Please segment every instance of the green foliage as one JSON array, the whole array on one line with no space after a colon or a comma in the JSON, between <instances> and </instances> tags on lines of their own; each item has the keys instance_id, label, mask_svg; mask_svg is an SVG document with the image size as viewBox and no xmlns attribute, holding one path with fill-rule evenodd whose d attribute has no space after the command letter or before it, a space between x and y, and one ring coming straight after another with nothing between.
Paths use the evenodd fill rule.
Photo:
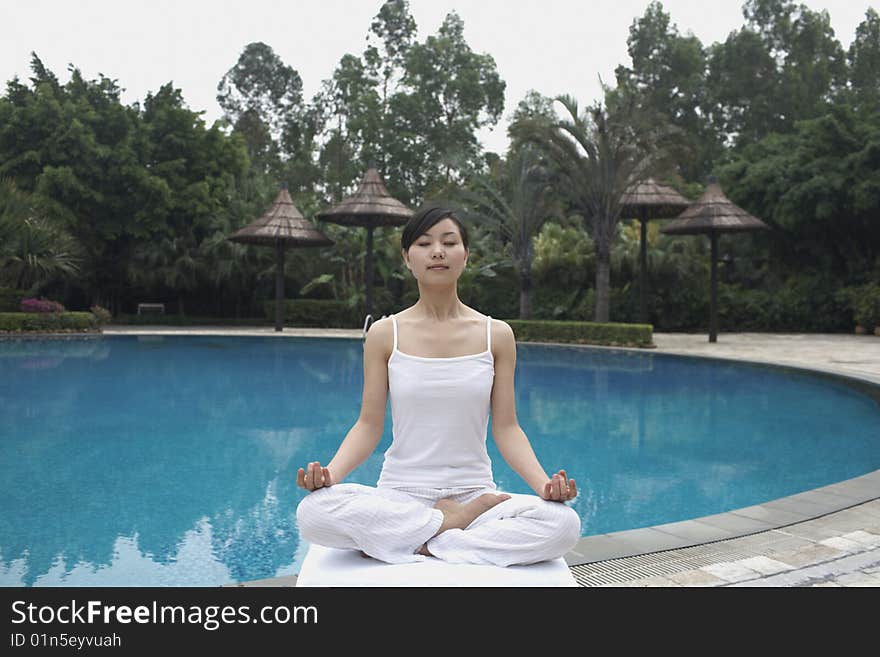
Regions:
<instances>
[{"instance_id":1,"label":"green foliage","mask_svg":"<svg viewBox=\"0 0 880 657\"><path fill-rule=\"evenodd\" d=\"M147 97L143 106L123 107L116 83L101 76L98 80L85 81L77 69L72 69L70 82L62 87L34 54L32 65L35 75L32 89L13 81L0 102L0 175L9 176L24 192L33 192L31 205L41 211L30 215L29 239L47 266L18 274L23 280L44 284L63 277L65 289L74 288L88 300L113 308L132 284L130 264L137 253L173 236L181 244L179 253L191 255L212 231L211 225L233 201L236 177L243 176L248 160L240 140L226 137L217 125L207 130L198 113L185 108L181 92L167 85ZM145 273L141 285L159 285L166 274ZM80 270L75 277L72 265L76 264ZM54 262L52 275L48 264Z\"/></svg>"},{"instance_id":2,"label":"green foliage","mask_svg":"<svg viewBox=\"0 0 880 657\"><path fill-rule=\"evenodd\" d=\"M728 144L740 146L756 142L775 132L784 133L794 128L799 120L812 118L819 115L830 97L844 87L846 79L846 61L841 45L835 38L828 13L813 11L804 5L796 5L790 0L747 0L743 10L748 23L739 30L731 33L725 42L715 44L709 48L707 80L708 98L704 109L710 117L714 130L725 136Z\"/></svg>"},{"instance_id":3,"label":"green foliage","mask_svg":"<svg viewBox=\"0 0 880 657\"><path fill-rule=\"evenodd\" d=\"M225 73L217 88L217 100L224 112L224 117L246 144L251 163L258 170L288 183L292 193L307 192L317 180L317 170L313 162L314 141L320 128L320 120L315 108L305 106L302 91L303 84L299 73L281 60L271 47L261 42L253 42L245 47L235 65Z\"/></svg>"},{"instance_id":4,"label":"green foliage","mask_svg":"<svg viewBox=\"0 0 880 657\"><path fill-rule=\"evenodd\" d=\"M865 20L857 27L855 37L850 46L848 53L850 87L855 93L858 100L868 105L880 101L880 16L874 8L869 6L866 11Z\"/></svg>"},{"instance_id":5,"label":"green foliage","mask_svg":"<svg viewBox=\"0 0 880 657\"><path fill-rule=\"evenodd\" d=\"M532 88L518 104L513 113L508 128L508 136L510 140L509 150L515 152L521 149L528 141L528 134L522 134L518 127L523 125L540 124L547 126L552 125L560 120L554 106L554 99L544 96Z\"/></svg>"},{"instance_id":6,"label":"green foliage","mask_svg":"<svg viewBox=\"0 0 880 657\"><path fill-rule=\"evenodd\" d=\"M654 1L649 4L643 16L634 20L629 30L627 45L633 67L618 66L615 72L619 87L636 96L644 110L680 129L676 137L676 168L686 179L703 179L711 170L712 162L722 154L720 138L710 124L706 112L706 52L700 40L692 34L682 36L661 3Z\"/></svg>"},{"instance_id":7,"label":"green foliage","mask_svg":"<svg viewBox=\"0 0 880 657\"><path fill-rule=\"evenodd\" d=\"M0 312L16 312L19 310L21 301L25 298L26 294L25 290L20 290L12 288L0 287Z\"/></svg>"},{"instance_id":8,"label":"green foliage","mask_svg":"<svg viewBox=\"0 0 880 657\"><path fill-rule=\"evenodd\" d=\"M448 14L436 35L429 35L423 43L416 41L416 25L404 0L390 0L383 4L371 25L367 48L362 57L346 54L312 103L322 111L322 121L327 128L319 159L326 194L338 200L358 177L369 160L375 160L392 195L408 205L419 206L428 197L442 194L483 168L484 162L476 134L479 129L497 123L503 110L504 86L491 55L474 53L464 38L463 23L455 13Z\"/></svg>"},{"instance_id":9,"label":"green foliage","mask_svg":"<svg viewBox=\"0 0 880 657\"><path fill-rule=\"evenodd\" d=\"M452 182L463 182L478 157L480 149L476 136L477 129L497 124L503 109L505 84L498 74L494 60L490 55L474 53L464 39L464 23L453 11L446 16L436 36L429 36L423 44L414 44L408 54L403 83L408 95L391 104L404 131L423 137L416 140L416 150L410 157L410 167L424 182L421 188L426 196L435 193Z\"/></svg>"},{"instance_id":10,"label":"green foliage","mask_svg":"<svg viewBox=\"0 0 880 657\"><path fill-rule=\"evenodd\" d=\"M552 196L549 171L540 160L539 154L533 146L524 143L518 151L509 151L507 159L497 161L491 168L489 175L476 175L471 179L469 187L461 190L457 195L465 207L464 216L481 223L510 254L518 277L521 299L519 317L527 320L531 315L531 292L533 285L534 238L543 225L560 212L559 205Z\"/></svg>"},{"instance_id":11,"label":"green foliage","mask_svg":"<svg viewBox=\"0 0 880 657\"><path fill-rule=\"evenodd\" d=\"M98 329L98 324L93 314L88 312L38 313L6 312L0 312L0 332L92 332Z\"/></svg>"},{"instance_id":12,"label":"green foliage","mask_svg":"<svg viewBox=\"0 0 880 657\"><path fill-rule=\"evenodd\" d=\"M274 320L274 313L271 321L262 316L258 317L220 317L189 314L183 315L175 313L158 315L154 314L138 314L121 313L113 316L114 325L135 326L153 325L172 326L236 326L249 327L258 326L263 327L272 325Z\"/></svg>"},{"instance_id":13,"label":"green foliage","mask_svg":"<svg viewBox=\"0 0 880 657\"><path fill-rule=\"evenodd\" d=\"M352 307L343 301L316 299L300 299L292 300L288 299L284 301L283 314L285 326L308 327L360 328L363 318L363 314L358 307ZM264 301L263 306L265 316L269 319L275 319L275 301Z\"/></svg>"},{"instance_id":14,"label":"green foliage","mask_svg":"<svg viewBox=\"0 0 880 657\"><path fill-rule=\"evenodd\" d=\"M40 199L34 195L21 190L9 179L0 179L0 281L4 281L19 289L35 292L54 279L74 277L79 273L83 254L80 245L51 213Z\"/></svg>"},{"instance_id":15,"label":"green foliage","mask_svg":"<svg viewBox=\"0 0 880 657\"><path fill-rule=\"evenodd\" d=\"M518 341L553 342L635 347L653 347L652 326L641 324L602 323L566 321L521 320L507 319L507 322L513 330Z\"/></svg>"},{"instance_id":16,"label":"green foliage","mask_svg":"<svg viewBox=\"0 0 880 657\"><path fill-rule=\"evenodd\" d=\"M108 323L112 320L112 315L109 310L98 305L95 305L90 308L90 312L93 314L96 323L100 326L102 326Z\"/></svg>"},{"instance_id":17,"label":"green foliage","mask_svg":"<svg viewBox=\"0 0 880 657\"><path fill-rule=\"evenodd\" d=\"M840 290L836 300L846 306L852 313L854 324L864 327L867 331L871 331L880 326L880 286L876 283L870 283L860 286L851 286Z\"/></svg>"},{"instance_id":18,"label":"green foliage","mask_svg":"<svg viewBox=\"0 0 880 657\"><path fill-rule=\"evenodd\" d=\"M851 330L850 314L837 296L838 288L827 277L812 275L791 278L778 288L761 288L749 290L736 285L719 284L719 320L722 330L745 331L837 332Z\"/></svg>"},{"instance_id":19,"label":"green foliage","mask_svg":"<svg viewBox=\"0 0 880 657\"><path fill-rule=\"evenodd\" d=\"M588 305L595 300L593 290L582 287L576 288L560 288L550 285L535 287L535 298L533 310L534 319L573 320L588 321L592 316L592 307Z\"/></svg>"},{"instance_id":20,"label":"green foliage","mask_svg":"<svg viewBox=\"0 0 880 657\"><path fill-rule=\"evenodd\" d=\"M819 267L836 279L855 280L873 267L880 247L880 224L875 219L880 203L880 112L865 113L839 102L829 107L823 116L799 123L795 132L787 135L772 135L742 150L720 173L727 196L775 229L765 236L771 258L788 267Z\"/></svg>"},{"instance_id":21,"label":"green foliage","mask_svg":"<svg viewBox=\"0 0 880 657\"><path fill-rule=\"evenodd\" d=\"M544 120L524 121L514 132L538 146L550 161L555 172L554 187L590 225L596 256L596 297L595 320L606 322L609 316L611 247L620 216L623 194L637 182L649 176L667 154L660 146L664 129L647 115L635 96L624 93L610 96L605 106L598 102L581 112L575 98L564 95L556 98L567 112L560 122L548 125Z\"/></svg>"},{"instance_id":22,"label":"green foliage","mask_svg":"<svg viewBox=\"0 0 880 657\"><path fill-rule=\"evenodd\" d=\"M580 288L591 284L595 274L595 248L592 240L579 226L563 226L556 222L549 222L544 225L534 241L534 251L535 255L532 268L537 284L555 286L564 289Z\"/></svg>"}]
</instances>

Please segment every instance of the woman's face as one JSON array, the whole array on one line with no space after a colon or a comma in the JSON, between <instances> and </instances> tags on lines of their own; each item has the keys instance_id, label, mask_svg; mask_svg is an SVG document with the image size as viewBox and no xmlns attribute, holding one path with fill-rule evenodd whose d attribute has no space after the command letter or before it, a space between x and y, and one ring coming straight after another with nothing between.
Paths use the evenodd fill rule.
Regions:
<instances>
[{"instance_id":1,"label":"woman's face","mask_svg":"<svg viewBox=\"0 0 880 657\"><path fill-rule=\"evenodd\" d=\"M425 284L447 284L457 280L466 267L468 252L463 244L457 224L447 217L436 223L425 233L417 238L404 255L404 260L416 279Z\"/></svg>"}]
</instances>

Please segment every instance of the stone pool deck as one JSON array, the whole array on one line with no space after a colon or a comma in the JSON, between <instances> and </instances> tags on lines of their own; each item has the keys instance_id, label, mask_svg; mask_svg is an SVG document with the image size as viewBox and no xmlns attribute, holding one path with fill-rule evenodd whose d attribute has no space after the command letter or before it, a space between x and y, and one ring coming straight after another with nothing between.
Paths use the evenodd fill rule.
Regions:
<instances>
[{"instance_id":1,"label":"stone pool deck","mask_svg":"<svg viewBox=\"0 0 880 657\"><path fill-rule=\"evenodd\" d=\"M576 580L584 586L880 586L880 469L865 475L808 492L725 513L652 527L583 537L566 558ZM653 334L657 353L726 359L803 368L847 377L880 402L880 390L868 384L880 384L880 336L860 335L721 333L716 343L709 343L707 334ZM286 329L279 334L270 327L254 329L143 327L106 327L105 334L216 334L359 338L361 330ZM239 583L243 586L293 586L295 576Z\"/></svg>"}]
</instances>

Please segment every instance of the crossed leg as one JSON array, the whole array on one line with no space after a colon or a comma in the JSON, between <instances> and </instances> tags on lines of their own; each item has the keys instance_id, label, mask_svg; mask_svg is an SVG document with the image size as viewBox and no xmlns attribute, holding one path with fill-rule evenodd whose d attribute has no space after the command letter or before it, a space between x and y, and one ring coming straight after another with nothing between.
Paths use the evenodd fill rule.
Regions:
<instances>
[{"instance_id":1,"label":"crossed leg","mask_svg":"<svg viewBox=\"0 0 880 657\"><path fill-rule=\"evenodd\" d=\"M393 489L343 483L308 493L296 509L301 536L309 541L330 547L361 550L370 556L393 564L424 560L429 555L454 563L479 563L503 566L534 563L558 558L574 547L580 536L580 520L573 508L561 503L544 500L535 495L510 494L487 488L453 489Z\"/></svg>"}]
</instances>

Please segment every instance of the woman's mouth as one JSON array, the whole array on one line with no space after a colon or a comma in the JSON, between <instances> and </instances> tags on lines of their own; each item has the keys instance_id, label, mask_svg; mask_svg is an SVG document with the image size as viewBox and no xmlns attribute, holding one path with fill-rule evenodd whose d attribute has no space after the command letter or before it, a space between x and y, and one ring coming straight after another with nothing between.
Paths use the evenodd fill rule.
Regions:
<instances>
[{"instance_id":1,"label":"woman's mouth","mask_svg":"<svg viewBox=\"0 0 880 657\"><path fill-rule=\"evenodd\" d=\"M434 265L436 266L432 266L428 267L429 270L433 270L437 269L442 270L448 269L450 267L443 265Z\"/></svg>"}]
</instances>

